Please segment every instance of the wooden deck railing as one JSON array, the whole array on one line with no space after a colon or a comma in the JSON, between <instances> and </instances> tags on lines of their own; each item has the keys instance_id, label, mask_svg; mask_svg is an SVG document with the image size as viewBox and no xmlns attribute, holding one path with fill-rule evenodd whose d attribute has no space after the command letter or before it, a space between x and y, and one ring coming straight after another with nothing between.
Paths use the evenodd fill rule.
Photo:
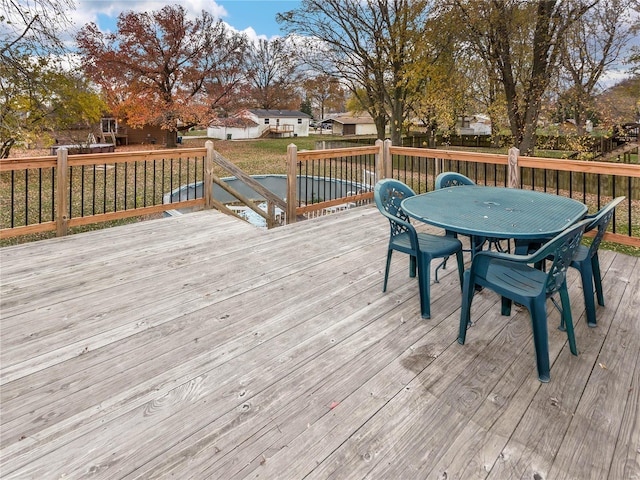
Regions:
<instances>
[{"instance_id":1,"label":"wooden deck railing","mask_svg":"<svg viewBox=\"0 0 640 480\"><path fill-rule=\"evenodd\" d=\"M229 187L212 171L217 164L250 186L267 200L269 210L265 213L251 200L234 191L229 192L273 225L276 217L275 206L286 212L286 222L327 213L372 201L375 181L387 177L399 178L420 193L435 189L435 177L442 171L452 170L462 172L479 184L509 186L546 191L575 198L587 204L591 213L595 212L615 196L624 195L627 199L618 208L607 240L640 248L640 165L632 164L551 159L512 155L511 160L505 155L391 146L389 141L379 141L373 146L307 151L298 151L294 144L288 146L287 202L268 190L215 151L210 141L205 148L190 148L127 153L109 153L89 155L67 155L62 149L57 156L4 160L0 162L2 212L0 238L54 230L63 236L70 227L184 208L217 208L231 215L237 214L215 199L212 192L214 183L229 191Z\"/></svg>"},{"instance_id":2,"label":"wooden deck railing","mask_svg":"<svg viewBox=\"0 0 640 480\"><path fill-rule=\"evenodd\" d=\"M69 228L78 226L142 216L178 209L199 208L217 208L231 215L239 216L213 197L213 183L218 185L264 218L269 226L275 225L275 207L286 209L284 200L276 196L213 149L213 142L207 142L206 148L189 148L140 152L69 155L66 149L60 148L55 156L7 159L0 161L2 215L0 219L0 239L55 230L58 236L66 235ZM231 188L214 173L214 164L231 173L264 197L268 203L267 213L257 207L254 202Z\"/></svg>"},{"instance_id":3,"label":"wooden deck railing","mask_svg":"<svg viewBox=\"0 0 640 480\"><path fill-rule=\"evenodd\" d=\"M595 212L616 196L624 195L627 200L616 209L616 214L609 233L605 235L605 240L640 248L640 165L634 164L570 160L519 156L516 149L511 149L510 155L492 154L392 146L388 140L378 142L373 146L298 152L294 144L289 146L288 155L289 174L288 217L291 222L301 215L358 200L369 200L373 197L372 189L363 188L357 196L323 198L321 202L305 202L297 192L293 179L307 174L307 170L324 172L329 171L333 175L338 175L340 162L347 157L352 167L345 170L350 178L358 178L356 172L361 168L375 173L370 181L362 185L372 187L379 178L398 178L420 194L435 189L435 177L442 171L457 171L471 177L477 184L534 189L578 199L589 206L590 212Z\"/></svg>"},{"instance_id":4,"label":"wooden deck railing","mask_svg":"<svg viewBox=\"0 0 640 480\"><path fill-rule=\"evenodd\" d=\"M301 217L309 217L334 211L343 207L368 203L373 199L373 188L379 175L375 168L383 164L380 159L383 152L380 144L372 146L306 151L298 152L296 145L289 145L288 152L287 218L291 221Z\"/></svg>"},{"instance_id":5,"label":"wooden deck railing","mask_svg":"<svg viewBox=\"0 0 640 480\"><path fill-rule=\"evenodd\" d=\"M616 196L624 195L627 200L617 208L610 232L605 236L606 240L640 248L640 165L632 164L529 157L514 155L511 159L506 155L396 147L391 146L386 168L387 175L402 180L419 193L435 189L435 178L441 171L458 171L473 179L476 183L484 185L497 185L538 190L574 198L588 205L590 213L594 213Z\"/></svg>"}]
</instances>

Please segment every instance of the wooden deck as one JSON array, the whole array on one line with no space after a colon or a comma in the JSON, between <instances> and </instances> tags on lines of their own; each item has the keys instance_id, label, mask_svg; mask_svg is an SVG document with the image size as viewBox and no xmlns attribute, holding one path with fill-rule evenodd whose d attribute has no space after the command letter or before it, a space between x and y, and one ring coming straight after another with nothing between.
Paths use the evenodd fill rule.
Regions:
<instances>
[{"instance_id":1,"label":"wooden deck","mask_svg":"<svg viewBox=\"0 0 640 480\"><path fill-rule=\"evenodd\" d=\"M1 435L0 476L4 479L150 478L237 479L367 478L374 479L640 479L640 259L604 251L601 256L607 306L598 308L598 328L587 328L579 276L572 270L568 279L580 356L571 356L564 333L555 329L560 317L550 304L551 383L542 384L537 379L528 313L515 308L512 317L501 317L498 296L486 290L477 294L471 312L475 322L463 347L456 342L461 298L453 265L432 288L432 320L420 318L417 281L408 277L408 257L395 254L387 294L381 291L389 226L373 207L363 207L265 232L212 210L208 211L1 249Z\"/></svg>"}]
</instances>

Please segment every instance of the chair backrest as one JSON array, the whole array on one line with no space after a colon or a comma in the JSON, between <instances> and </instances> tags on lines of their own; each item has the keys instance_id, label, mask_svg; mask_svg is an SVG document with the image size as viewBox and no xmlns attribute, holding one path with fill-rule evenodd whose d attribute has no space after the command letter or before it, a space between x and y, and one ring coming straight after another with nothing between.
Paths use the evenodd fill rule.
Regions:
<instances>
[{"instance_id":1,"label":"chair backrest","mask_svg":"<svg viewBox=\"0 0 640 480\"><path fill-rule=\"evenodd\" d=\"M436 178L435 184L435 188L437 189L455 186L471 185L475 185L474 181L464 175L457 172L441 172Z\"/></svg>"},{"instance_id":2,"label":"chair backrest","mask_svg":"<svg viewBox=\"0 0 640 480\"><path fill-rule=\"evenodd\" d=\"M617 205L622 202L625 198L623 195L614 199L606 205L599 211L596 214L585 217L591 220L591 223L587 226L586 231L597 229L597 230L589 249L589 257L593 257L598 251L600 244L613 217Z\"/></svg>"},{"instance_id":3,"label":"chair backrest","mask_svg":"<svg viewBox=\"0 0 640 480\"><path fill-rule=\"evenodd\" d=\"M547 297L557 292L566 279L566 273L580 245L585 230L591 221L587 219L574 224L552 239L542 246L532 257L529 263L534 263L546 259L552 259L552 263L547 272L546 289Z\"/></svg>"},{"instance_id":4,"label":"chair backrest","mask_svg":"<svg viewBox=\"0 0 640 480\"><path fill-rule=\"evenodd\" d=\"M391 224L391 235L392 237L401 233L409 232L413 230L410 225L410 221L408 215L401 209L401 203L404 199L415 195L415 192L405 184L395 179L384 179L376 183L374 190L374 198L376 206L384 216L388 218Z\"/></svg>"}]
</instances>

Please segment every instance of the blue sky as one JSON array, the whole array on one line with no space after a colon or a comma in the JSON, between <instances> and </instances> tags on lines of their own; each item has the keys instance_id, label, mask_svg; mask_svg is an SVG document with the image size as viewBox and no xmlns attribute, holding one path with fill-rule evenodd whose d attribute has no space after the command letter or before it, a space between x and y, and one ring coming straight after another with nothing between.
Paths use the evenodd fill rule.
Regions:
<instances>
[{"instance_id":1,"label":"blue sky","mask_svg":"<svg viewBox=\"0 0 640 480\"><path fill-rule=\"evenodd\" d=\"M95 22L102 30L113 30L118 15L123 11L132 10L137 12L152 11L158 10L168 4L182 4L192 16L198 15L203 9L209 12L215 17L221 19L235 30L246 33L250 38L270 38L283 35L275 19L277 13L294 9L300 6L300 0L199 0L183 1L179 0L171 1L147 0L76 0L77 8L73 15L78 28L91 21Z\"/></svg>"}]
</instances>

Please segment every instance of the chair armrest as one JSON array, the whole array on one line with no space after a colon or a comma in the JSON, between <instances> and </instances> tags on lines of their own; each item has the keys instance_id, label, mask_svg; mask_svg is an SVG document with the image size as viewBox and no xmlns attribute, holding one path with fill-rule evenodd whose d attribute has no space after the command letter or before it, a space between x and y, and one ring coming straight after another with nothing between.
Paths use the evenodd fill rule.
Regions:
<instances>
[{"instance_id":1,"label":"chair armrest","mask_svg":"<svg viewBox=\"0 0 640 480\"><path fill-rule=\"evenodd\" d=\"M474 258L474 262L476 257L488 257L488 259L498 259L516 262L521 263L534 263L537 252L530 254L525 255L513 254L510 253L485 250L477 252Z\"/></svg>"},{"instance_id":2,"label":"chair armrest","mask_svg":"<svg viewBox=\"0 0 640 480\"><path fill-rule=\"evenodd\" d=\"M407 229L410 236L412 250L413 249L417 251L419 248L418 236L414 226L408 221L406 221L385 211L381 210L382 215L386 217L389 221L395 223L404 227Z\"/></svg>"}]
</instances>

